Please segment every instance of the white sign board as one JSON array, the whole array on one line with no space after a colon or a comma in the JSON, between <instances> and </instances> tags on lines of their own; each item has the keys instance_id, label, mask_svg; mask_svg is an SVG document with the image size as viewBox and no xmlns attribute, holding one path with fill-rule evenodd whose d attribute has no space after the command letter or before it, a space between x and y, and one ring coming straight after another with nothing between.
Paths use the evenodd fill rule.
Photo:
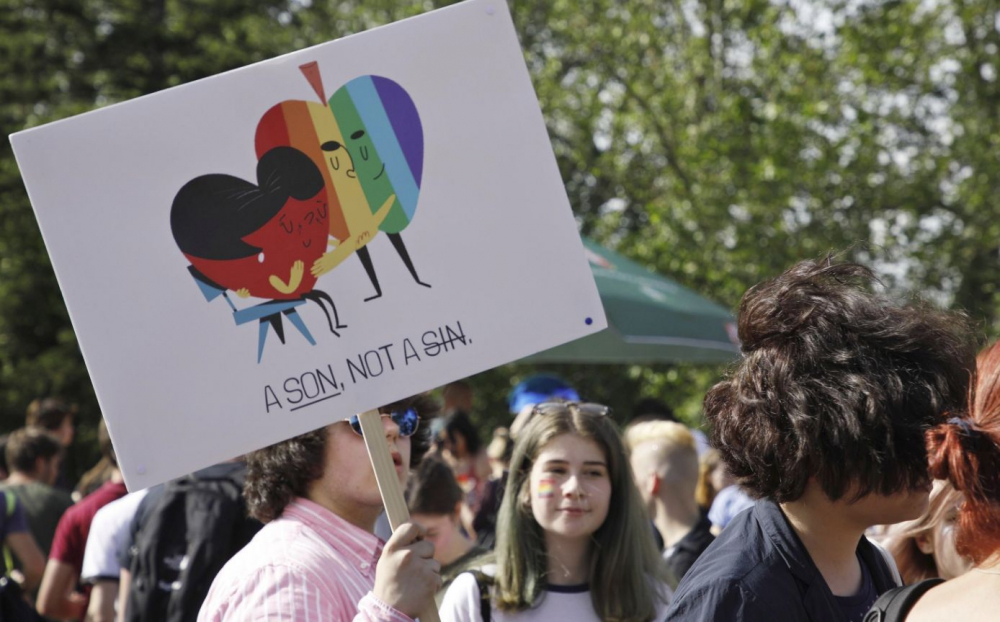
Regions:
<instances>
[{"instance_id":1,"label":"white sign board","mask_svg":"<svg viewBox=\"0 0 1000 622\"><path fill-rule=\"evenodd\" d=\"M24 132L11 139L129 488L146 487L373 408L604 329L605 319L506 4L476 0Z\"/></svg>"}]
</instances>

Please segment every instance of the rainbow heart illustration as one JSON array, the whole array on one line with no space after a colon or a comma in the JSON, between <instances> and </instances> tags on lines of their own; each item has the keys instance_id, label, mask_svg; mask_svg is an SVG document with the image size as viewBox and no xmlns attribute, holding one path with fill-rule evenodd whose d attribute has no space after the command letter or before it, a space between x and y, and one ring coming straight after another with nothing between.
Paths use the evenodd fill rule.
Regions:
<instances>
[{"instance_id":1,"label":"rainbow heart illustration","mask_svg":"<svg viewBox=\"0 0 1000 622\"><path fill-rule=\"evenodd\" d=\"M331 332L343 328L331 296L314 288L318 278L340 265L350 255L357 254L376 292L366 302L383 296L367 244L384 232L418 285L429 287L418 275L401 234L415 218L423 174L424 136L417 108L407 91L395 81L381 76L365 75L352 79L326 98L317 62L299 67L321 101L285 100L266 110L257 125L253 144L258 158L257 185L226 175L204 175L189 181L176 195L170 212L173 237L190 264L189 269L208 302L221 295L230 304L237 324L259 321L258 361L270 326L284 344L282 316L290 320L311 345L316 343L295 307L314 301L325 313ZM233 290L240 298L257 297L267 302L239 310L226 293Z\"/></svg>"}]
</instances>

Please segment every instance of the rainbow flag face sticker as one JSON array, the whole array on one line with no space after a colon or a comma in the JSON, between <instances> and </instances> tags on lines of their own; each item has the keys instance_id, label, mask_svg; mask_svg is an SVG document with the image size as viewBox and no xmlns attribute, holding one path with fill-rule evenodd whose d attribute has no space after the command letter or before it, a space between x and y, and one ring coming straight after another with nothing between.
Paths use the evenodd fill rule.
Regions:
<instances>
[{"instance_id":1,"label":"rainbow flag face sticker","mask_svg":"<svg viewBox=\"0 0 1000 622\"><path fill-rule=\"evenodd\" d=\"M553 479L541 479L539 482L536 494L538 498L543 499L553 498L555 491L555 483Z\"/></svg>"}]
</instances>

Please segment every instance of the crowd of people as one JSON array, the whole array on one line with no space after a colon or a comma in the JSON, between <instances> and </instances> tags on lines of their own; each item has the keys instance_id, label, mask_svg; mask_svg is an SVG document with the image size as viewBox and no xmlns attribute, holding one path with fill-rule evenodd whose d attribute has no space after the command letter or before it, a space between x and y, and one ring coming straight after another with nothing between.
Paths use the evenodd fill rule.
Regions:
<instances>
[{"instance_id":1,"label":"crowd of people","mask_svg":"<svg viewBox=\"0 0 1000 622\"><path fill-rule=\"evenodd\" d=\"M1000 343L988 344L976 358L977 337L963 315L884 296L867 267L828 260L803 262L747 291L737 313L742 356L704 398L705 432L681 423L667 405L656 399L637 400L632 413L613 413L556 376L535 375L516 386L510 396L511 423L483 441L471 386L461 380L442 388L443 404L425 393L382 407L382 426L411 514L410 522L390 531L357 418L341 421L151 489L127 494L105 429L101 432L102 460L70 491L60 459L73 438L74 408L55 398L32 402L24 428L7 435L3 455L7 471L0 487L0 529L7 572L0 584L0 619L118 621L371 620L404 622L435 607L444 622L505 620L732 621L922 621L954 616L974 621L995 617L991 606L1000 596Z\"/></svg>"}]
</instances>

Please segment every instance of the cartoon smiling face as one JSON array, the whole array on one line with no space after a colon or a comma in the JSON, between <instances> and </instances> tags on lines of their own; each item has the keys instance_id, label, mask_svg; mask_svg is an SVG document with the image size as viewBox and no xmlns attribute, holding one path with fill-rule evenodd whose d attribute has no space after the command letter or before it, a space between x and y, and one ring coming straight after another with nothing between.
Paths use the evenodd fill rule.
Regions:
<instances>
[{"instance_id":1,"label":"cartoon smiling face","mask_svg":"<svg viewBox=\"0 0 1000 622\"><path fill-rule=\"evenodd\" d=\"M337 121L328 108L320 104L316 104L310 102L308 106L326 171L334 185L348 231L353 232L363 228L360 223L367 223L373 210L369 203L370 197L364 191L356 169L356 163L347 147L345 138Z\"/></svg>"},{"instance_id":2,"label":"cartoon smiling face","mask_svg":"<svg viewBox=\"0 0 1000 622\"><path fill-rule=\"evenodd\" d=\"M329 106L346 141L344 145L350 154L355 171L367 198L368 205L374 210L392 195L396 196L397 202L381 225L380 230L396 234L408 225L414 214L419 194L423 160L423 137L419 117L409 95L397 83L382 77L369 75L355 78L336 91L329 100Z\"/></svg>"},{"instance_id":3,"label":"cartoon smiling face","mask_svg":"<svg viewBox=\"0 0 1000 622\"><path fill-rule=\"evenodd\" d=\"M264 114L258 124L256 136L256 148L259 157L275 146L291 146L305 153L320 170L324 178L328 203L330 207L329 234L338 240L348 239L352 231L358 230L358 213L369 219L371 211L357 175L351 156L345 146L345 139L337 122L328 107L318 103L296 100L287 100L273 107Z\"/></svg>"}]
</instances>

